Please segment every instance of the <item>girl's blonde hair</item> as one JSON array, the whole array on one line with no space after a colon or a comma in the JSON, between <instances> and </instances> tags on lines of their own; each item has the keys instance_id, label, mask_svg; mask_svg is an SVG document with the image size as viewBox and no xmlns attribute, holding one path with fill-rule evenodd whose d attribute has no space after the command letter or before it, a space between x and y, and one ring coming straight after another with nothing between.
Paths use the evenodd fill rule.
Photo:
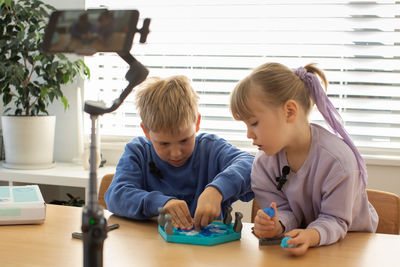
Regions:
<instances>
[{"instance_id":1,"label":"girl's blonde hair","mask_svg":"<svg viewBox=\"0 0 400 267\"><path fill-rule=\"evenodd\" d=\"M139 89L136 94L136 106L139 112L142 122L146 129L156 132L167 131L174 134L179 132L182 127L187 127L194 123L196 123L198 114L198 96L192 87L188 78L184 76L173 76L171 77L162 79L158 77L154 77L147 79L145 83Z\"/></svg>"},{"instance_id":2,"label":"girl's blonde hair","mask_svg":"<svg viewBox=\"0 0 400 267\"><path fill-rule=\"evenodd\" d=\"M231 94L230 107L233 117L237 120L245 120L252 116L248 103L248 99L250 90L255 85L262 89L261 96L267 101L266 104L271 105L278 106L282 105L291 99L296 101L304 110L305 114L308 116L312 109L313 101L310 92L306 88L304 83L294 71L283 65L278 63L267 63L258 67L248 76L239 82ZM304 67L307 71L319 76L326 90L327 86L327 81L323 72L313 64L309 64Z\"/></svg>"},{"instance_id":3,"label":"girl's blonde hair","mask_svg":"<svg viewBox=\"0 0 400 267\"><path fill-rule=\"evenodd\" d=\"M304 67L301 67L293 71L283 65L276 63L267 63L257 68L237 85L231 95L231 109L233 116L236 120L246 120L252 116L248 101L250 91L256 86L261 89L260 98L268 104L277 106L282 105L289 100L295 100L303 109L307 116L311 112L314 102L318 109L333 132L343 140L351 149L354 152L363 182L365 189L366 187L367 174L365 162L342 123L342 118L334 106L325 93L321 85L321 79L326 91L327 87L327 81L324 73L313 64L309 64Z\"/></svg>"}]
</instances>

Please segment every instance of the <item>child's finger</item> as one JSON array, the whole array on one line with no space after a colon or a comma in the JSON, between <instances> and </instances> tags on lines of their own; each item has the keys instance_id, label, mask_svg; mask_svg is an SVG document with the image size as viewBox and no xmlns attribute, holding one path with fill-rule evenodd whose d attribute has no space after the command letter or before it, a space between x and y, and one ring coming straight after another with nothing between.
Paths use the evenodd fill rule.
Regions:
<instances>
[{"instance_id":1,"label":"child's finger","mask_svg":"<svg viewBox=\"0 0 400 267\"><path fill-rule=\"evenodd\" d=\"M308 248L309 247L305 244L301 244L291 248L284 248L284 250L288 252L290 254L294 256L300 256L305 254Z\"/></svg>"},{"instance_id":2,"label":"child's finger","mask_svg":"<svg viewBox=\"0 0 400 267\"><path fill-rule=\"evenodd\" d=\"M254 224L257 228L265 230L268 229L268 230L273 229L276 227L275 222L273 220L267 219L256 217L254 221Z\"/></svg>"},{"instance_id":3,"label":"child's finger","mask_svg":"<svg viewBox=\"0 0 400 267\"><path fill-rule=\"evenodd\" d=\"M294 229L296 230L293 230L289 233L293 236L290 236L286 234L285 236L288 237L292 237L288 239L287 239L286 243L289 245L293 245L296 248L305 244L304 236L303 236L299 234L303 231L299 229Z\"/></svg>"},{"instance_id":4,"label":"child's finger","mask_svg":"<svg viewBox=\"0 0 400 267\"><path fill-rule=\"evenodd\" d=\"M273 221L270 221L265 224L261 224L255 223L254 225L256 228L261 230L262 231L269 231L275 229L275 225Z\"/></svg>"},{"instance_id":5,"label":"child's finger","mask_svg":"<svg viewBox=\"0 0 400 267\"><path fill-rule=\"evenodd\" d=\"M254 223L254 224L259 226L260 227L271 227L269 226L275 227L275 222L272 220L266 220L262 218L255 218Z\"/></svg>"},{"instance_id":6,"label":"child's finger","mask_svg":"<svg viewBox=\"0 0 400 267\"><path fill-rule=\"evenodd\" d=\"M189 229L193 227L193 221L191 217L190 213L186 205L185 207L181 207L181 223L183 224L182 226L187 229Z\"/></svg>"},{"instance_id":7,"label":"child's finger","mask_svg":"<svg viewBox=\"0 0 400 267\"><path fill-rule=\"evenodd\" d=\"M213 220L217 218L219 214L220 213L216 214L211 210L207 210L201 209L203 210L196 211L194 220L195 228L197 229L206 227L209 224L213 222Z\"/></svg>"},{"instance_id":8,"label":"child's finger","mask_svg":"<svg viewBox=\"0 0 400 267\"><path fill-rule=\"evenodd\" d=\"M173 227L178 228L180 228L180 226L176 220L172 219L172 221Z\"/></svg>"},{"instance_id":9,"label":"child's finger","mask_svg":"<svg viewBox=\"0 0 400 267\"><path fill-rule=\"evenodd\" d=\"M275 213L275 216L279 216L278 215L276 204L275 202L272 202L270 206L274 209Z\"/></svg>"},{"instance_id":10,"label":"child's finger","mask_svg":"<svg viewBox=\"0 0 400 267\"><path fill-rule=\"evenodd\" d=\"M255 227L254 230L257 234L257 235L264 236L266 234L273 234L275 229L273 226L269 226L265 227Z\"/></svg>"},{"instance_id":11,"label":"child's finger","mask_svg":"<svg viewBox=\"0 0 400 267\"><path fill-rule=\"evenodd\" d=\"M264 210L260 209L257 211L256 217L262 218L264 220L271 220L271 217L264 212Z\"/></svg>"},{"instance_id":12,"label":"child's finger","mask_svg":"<svg viewBox=\"0 0 400 267\"><path fill-rule=\"evenodd\" d=\"M174 212L175 213L171 213L173 219L173 223L176 228L182 228L184 227L184 223L178 213Z\"/></svg>"},{"instance_id":13,"label":"child's finger","mask_svg":"<svg viewBox=\"0 0 400 267\"><path fill-rule=\"evenodd\" d=\"M196 230L199 230L207 225L206 221L208 221L207 216L204 214L196 214L194 220L194 225Z\"/></svg>"},{"instance_id":14,"label":"child's finger","mask_svg":"<svg viewBox=\"0 0 400 267\"><path fill-rule=\"evenodd\" d=\"M189 210L187 205L183 206L181 206L181 211L183 214L184 219L188 224L192 224L193 223L193 219L192 218Z\"/></svg>"},{"instance_id":15,"label":"child's finger","mask_svg":"<svg viewBox=\"0 0 400 267\"><path fill-rule=\"evenodd\" d=\"M299 229L295 229L293 230L292 230L286 233L285 236L290 236L288 237L294 238L299 235L299 233L303 230Z\"/></svg>"},{"instance_id":16,"label":"child's finger","mask_svg":"<svg viewBox=\"0 0 400 267\"><path fill-rule=\"evenodd\" d=\"M254 225L254 233L258 236L262 237L266 237L270 238L276 236L276 226L274 221L270 220L262 220L261 218L261 223L257 223L257 220L255 220Z\"/></svg>"},{"instance_id":17,"label":"child's finger","mask_svg":"<svg viewBox=\"0 0 400 267\"><path fill-rule=\"evenodd\" d=\"M178 228L184 229L192 227L191 226L191 219L189 211L182 207L183 206L179 206L172 210L171 209L171 214L173 218L173 219L179 227Z\"/></svg>"}]
</instances>

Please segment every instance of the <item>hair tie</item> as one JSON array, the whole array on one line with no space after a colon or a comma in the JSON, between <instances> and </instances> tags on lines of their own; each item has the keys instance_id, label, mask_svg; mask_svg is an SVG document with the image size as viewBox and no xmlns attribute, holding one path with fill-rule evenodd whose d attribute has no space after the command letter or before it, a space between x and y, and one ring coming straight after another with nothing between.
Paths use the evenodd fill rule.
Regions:
<instances>
[{"instance_id":1,"label":"hair tie","mask_svg":"<svg viewBox=\"0 0 400 267\"><path fill-rule=\"evenodd\" d=\"M366 188L367 180L367 175L366 166L364 161L360 154L343 125L343 121L340 115L332 103L323 89L319 80L317 76L313 73L309 72L303 67L300 67L294 71L297 76L303 81L307 89L310 93L315 104L329 126L335 134L341 137L344 141L351 149L354 152L364 185Z\"/></svg>"}]
</instances>

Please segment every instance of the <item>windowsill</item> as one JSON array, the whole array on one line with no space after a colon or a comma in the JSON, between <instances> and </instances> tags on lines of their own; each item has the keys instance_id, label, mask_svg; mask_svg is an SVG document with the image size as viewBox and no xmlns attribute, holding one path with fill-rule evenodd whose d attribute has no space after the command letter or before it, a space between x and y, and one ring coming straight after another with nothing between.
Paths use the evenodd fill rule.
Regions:
<instances>
[{"instance_id":1,"label":"windowsill","mask_svg":"<svg viewBox=\"0 0 400 267\"><path fill-rule=\"evenodd\" d=\"M386 166L400 167L400 156L387 156L373 155L366 154L362 155L367 165Z\"/></svg>"},{"instance_id":2,"label":"windowsill","mask_svg":"<svg viewBox=\"0 0 400 267\"><path fill-rule=\"evenodd\" d=\"M0 161L0 181L11 182L18 182L62 186L68 186L84 188L87 192L89 188L89 181L90 171L84 169L82 165L68 162L56 162L55 167L47 169L36 169L32 170L26 169L8 169L3 167ZM97 169L97 182L99 187L102 178L106 174L115 172L115 166L111 165L109 165Z\"/></svg>"}]
</instances>

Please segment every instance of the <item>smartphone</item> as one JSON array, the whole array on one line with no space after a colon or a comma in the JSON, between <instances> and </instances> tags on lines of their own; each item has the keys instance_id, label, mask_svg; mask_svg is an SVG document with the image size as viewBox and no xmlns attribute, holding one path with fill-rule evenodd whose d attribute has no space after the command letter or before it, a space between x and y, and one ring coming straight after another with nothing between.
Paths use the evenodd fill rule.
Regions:
<instances>
[{"instance_id":1,"label":"smartphone","mask_svg":"<svg viewBox=\"0 0 400 267\"><path fill-rule=\"evenodd\" d=\"M137 26L139 15L138 10L118 10L96 9L91 9L87 10L63 10L55 11L51 14L48 25L45 30L44 39L42 50L46 53L73 53L85 55L92 55L98 52L129 52L131 48L134 34L138 31Z\"/></svg>"}]
</instances>

